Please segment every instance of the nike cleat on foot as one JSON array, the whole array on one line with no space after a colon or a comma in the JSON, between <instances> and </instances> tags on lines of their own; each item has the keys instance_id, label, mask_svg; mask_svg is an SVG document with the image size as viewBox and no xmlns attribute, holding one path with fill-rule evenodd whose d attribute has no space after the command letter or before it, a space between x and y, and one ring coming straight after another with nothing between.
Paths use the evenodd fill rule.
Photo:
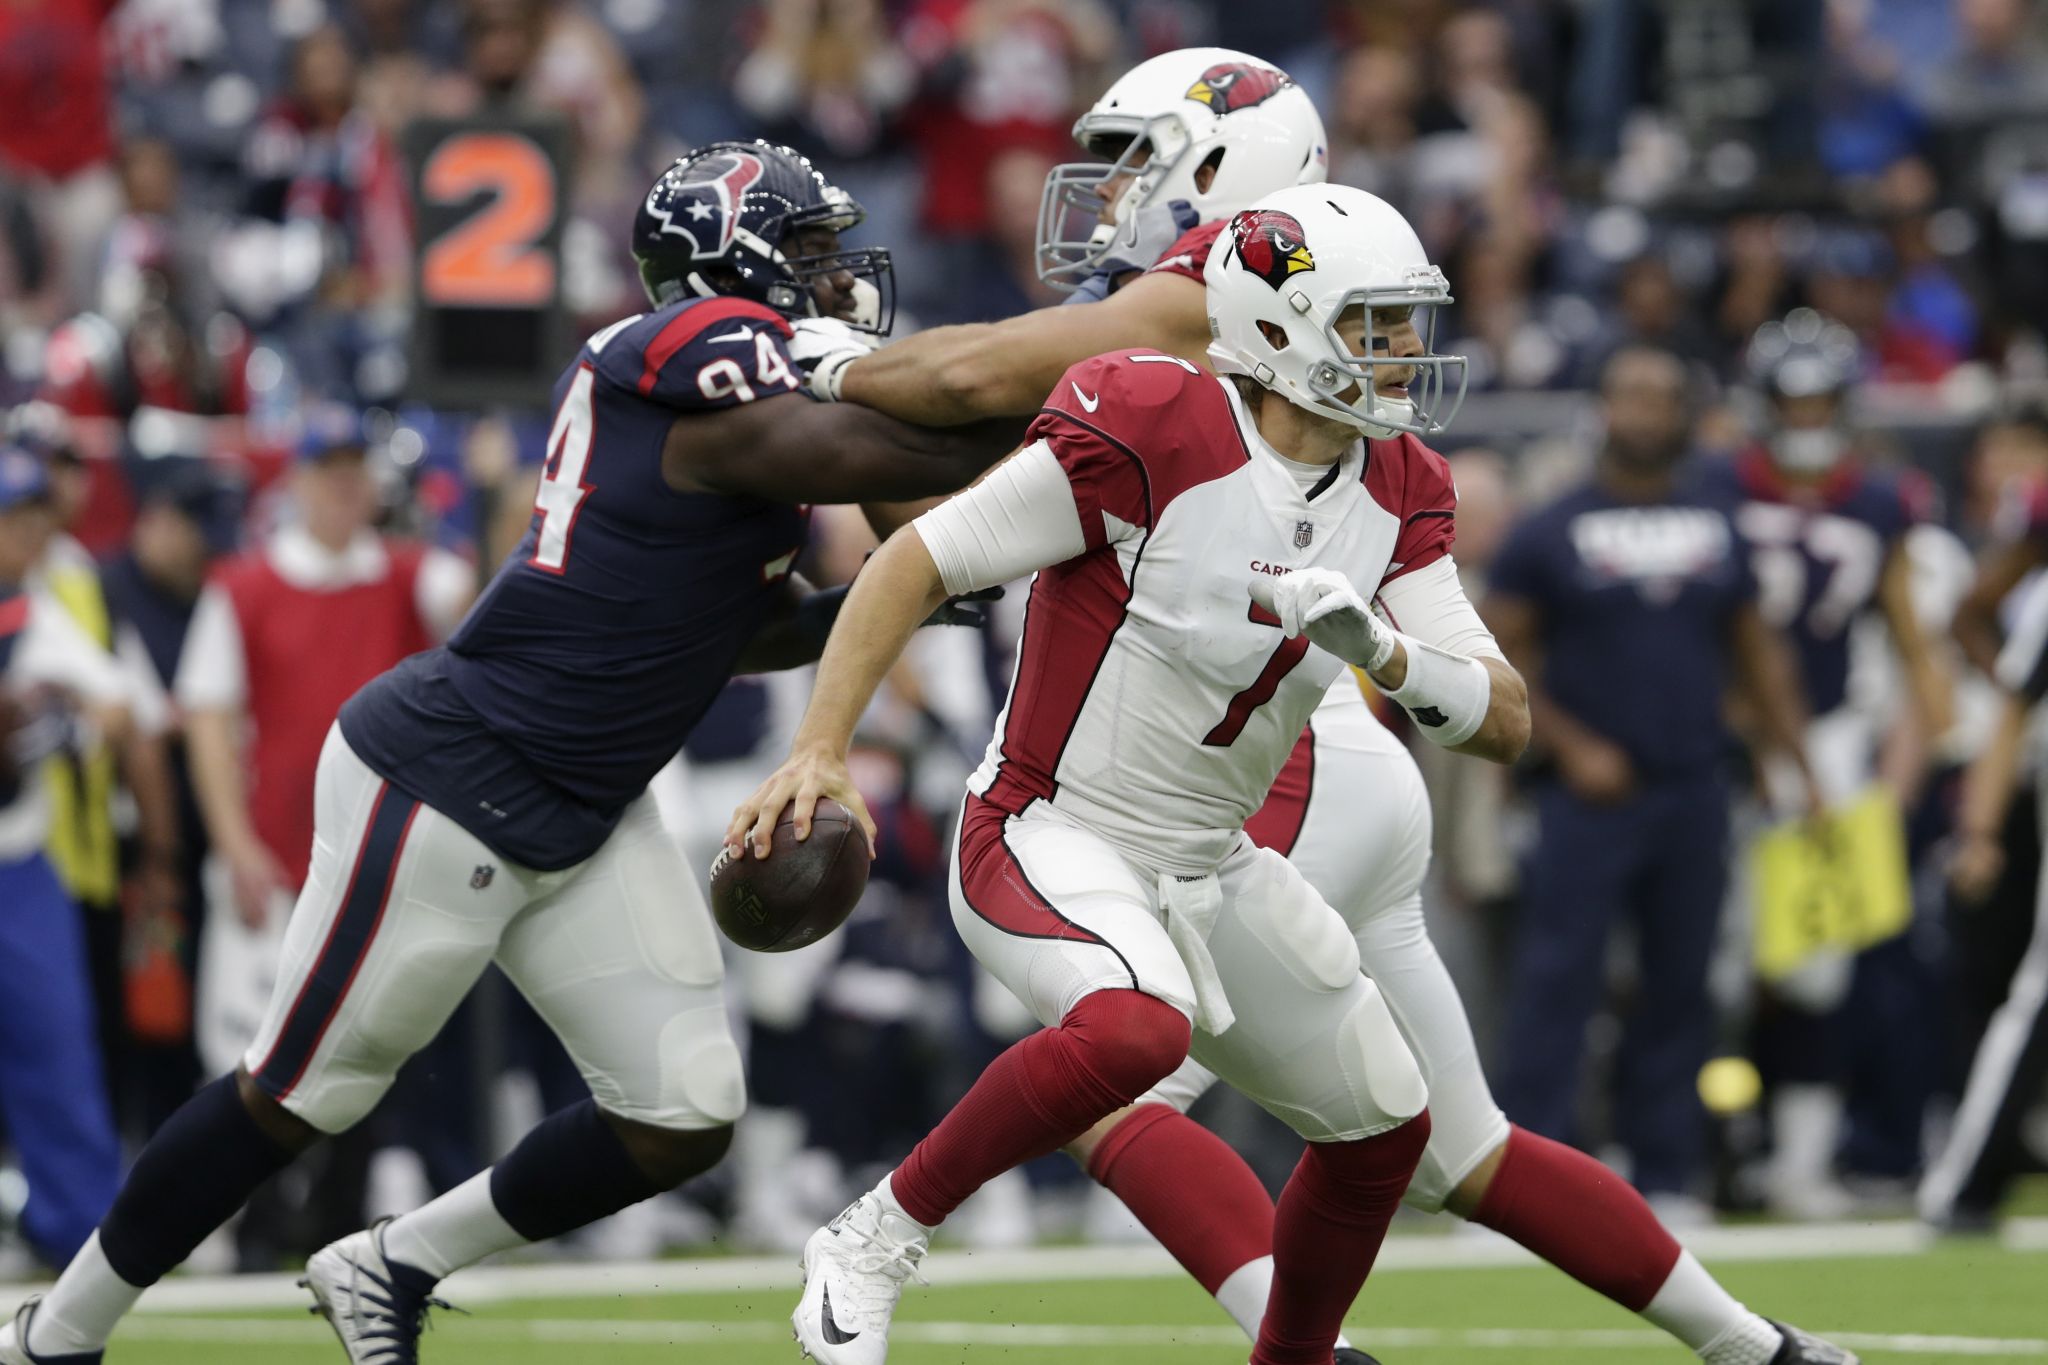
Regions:
<instances>
[{"instance_id":1,"label":"nike cleat on foot","mask_svg":"<svg viewBox=\"0 0 2048 1365\"><path fill-rule=\"evenodd\" d=\"M1381 1365L1377 1358L1353 1347L1340 1347L1335 1351L1333 1365Z\"/></svg>"},{"instance_id":2,"label":"nike cleat on foot","mask_svg":"<svg viewBox=\"0 0 2048 1365\"><path fill-rule=\"evenodd\" d=\"M906 1280L926 1283L917 1267L928 1249L928 1235L917 1224L885 1209L871 1191L810 1237L803 1252L804 1292L791 1321L803 1353L824 1365L885 1365L892 1316Z\"/></svg>"},{"instance_id":3,"label":"nike cleat on foot","mask_svg":"<svg viewBox=\"0 0 2048 1365\"><path fill-rule=\"evenodd\" d=\"M310 1290L316 1302L313 1311L326 1318L354 1365L417 1365L419 1340L431 1308L449 1309L450 1305L430 1295L433 1282L425 1273L387 1258L384 1251L384 1231L391 1219L383 1219L369 1229L344 1238L313 1254L300 1285Z\"/></svg>"}]
</instances>

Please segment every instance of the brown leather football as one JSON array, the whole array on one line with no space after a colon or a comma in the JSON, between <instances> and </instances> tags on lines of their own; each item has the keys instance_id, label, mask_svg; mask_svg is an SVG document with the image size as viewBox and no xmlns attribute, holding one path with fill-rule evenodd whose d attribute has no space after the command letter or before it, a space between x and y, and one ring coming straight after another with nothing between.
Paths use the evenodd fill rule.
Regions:
<instances>
[{"instance_id":1,"label":"brown leather football","mask_svg":"<svg viewBox=\"0 0 2048 1365\"><path fill-rule=\"evenodd\" d=\"M734 943L754 951L781 952L804 947L840 926L856 907L868 879L870 856L866 835L847 808L828 798L818 801L808 839L797 841L792 813L786 808L772 832L769 857L758 860L750 849L737 859L722 849L710 872L710 905L721 929Z\"/></svg>"}]
</instances>

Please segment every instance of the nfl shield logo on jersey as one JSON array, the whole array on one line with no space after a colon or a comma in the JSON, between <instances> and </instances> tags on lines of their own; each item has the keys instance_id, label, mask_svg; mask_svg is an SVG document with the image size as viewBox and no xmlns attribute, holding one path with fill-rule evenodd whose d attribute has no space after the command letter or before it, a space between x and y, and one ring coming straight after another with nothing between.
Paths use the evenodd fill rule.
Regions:
<instances>
[{"instance_id":1,"label":"nfl shield logo on jersey","mask_svg":"<svg viewBox=\"0 0 2048 1365\"><path fill-rule=\"evenodd\" d=\"M1313 522L1304 519L1297 522L1294 534L1293 542L1296 548L1306 548L1311 544L1314 532Z\"/></svg>"},{"instance_id":2,"label":"nfl shield logo on jersey","mask_svg":"<svg viewBox=\"0 0 2048 1365\"><path fill-rule=\"evenodd\" d=\"M495 876L495 865L484 864L476 866L470 879L470 884L473 889L482 890L490 886Z\"/></svg>"}]
</instances>

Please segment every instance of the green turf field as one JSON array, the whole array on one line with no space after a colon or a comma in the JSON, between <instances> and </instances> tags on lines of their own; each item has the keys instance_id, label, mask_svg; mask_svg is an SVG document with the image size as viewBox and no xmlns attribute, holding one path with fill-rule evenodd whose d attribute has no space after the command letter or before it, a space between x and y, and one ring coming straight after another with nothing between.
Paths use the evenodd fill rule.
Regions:
<instances>
[{"instance_id":1,"label":"green turf field","mask_svg":"<svg viewBox=\"0 0 2048 1365\"><path fill-rule=\"evenodd\" d=\"M1908 1256L1734 1263L1717 1268L1731 1289L1760 1309L1842 1337L1872 1362L1901 1365L1992 1359L2048 1359L2048 1252L2013 1252L1988 1242L1956 1243ZM1249 1353L1219 1309L1189 1281L1149 1278L1030 1284L977 1284L910 1289L893 1339L891 1365L997 1362L1077 1365L1242 1365ZM1400 1269L1377 1275L1350 1320L1353 1337L1393 1365L1556 1365L1584 1361L1682 1364L1693 1357L1619 1310L1546 1268ZM787 1290L492 1302L470 1317L440 1315L422 1355L432 1365L558 1365L588 1361L638 1365L696 1361L735 1365L797 1362L785 1321L795 1296ZM109 1354L110 1365L331 1365L341 1356L321 1322L275 1311L237 1316L148 1314L131 1320Z\"/></svg>"}]
</instances>

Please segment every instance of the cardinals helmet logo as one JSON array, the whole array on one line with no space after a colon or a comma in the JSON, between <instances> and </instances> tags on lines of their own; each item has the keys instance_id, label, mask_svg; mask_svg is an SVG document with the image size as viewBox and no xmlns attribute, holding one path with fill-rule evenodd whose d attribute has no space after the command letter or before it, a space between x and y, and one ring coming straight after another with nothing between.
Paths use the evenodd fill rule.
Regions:
<instances>
[{"instance_id":1,"label":"cardinals helmet logo","mask_svg":"<svg viewBox=\"0 0 2048 1365\"><path fill-rule=\"evenodd\" d=\"M1186 98L1205 104L1217 114L1224 114L1259 105L1293 83L1290 78L1277 69L1248 63L1235 62L1218 64L1207 69L1186 93Z\"/></svg>"},{"instance_id":2,"label":"cardinals helmet logo","mask_svg":"<svg viewBox=\"0 0 2048 1365\"><path fill-rule=\"evenodd\" d=\"M1298 219L1287 213L1271 209L1242 211L1232 220L1230 229L1237 254L1244 267L1267 282L1277 292L1292 274L1315 269L1314 257L1306 245L1304 230Z\"/></svg>"},{"instance_id":3,"label":"cardinals helmet logo","mask_svg":"<svg viewBox=\"0 0 2048 1365\"><path fill-rule=\"evenodd\" d=\"M646 204L647 213L661 220L661 234L682 236L691 242L695 258L723 258L731 248L747 191L766 174L760 159L746 152L730 152L701 159L687 168L687 178L666 175L651 189Z\"/></svg>"}]
</instances>

